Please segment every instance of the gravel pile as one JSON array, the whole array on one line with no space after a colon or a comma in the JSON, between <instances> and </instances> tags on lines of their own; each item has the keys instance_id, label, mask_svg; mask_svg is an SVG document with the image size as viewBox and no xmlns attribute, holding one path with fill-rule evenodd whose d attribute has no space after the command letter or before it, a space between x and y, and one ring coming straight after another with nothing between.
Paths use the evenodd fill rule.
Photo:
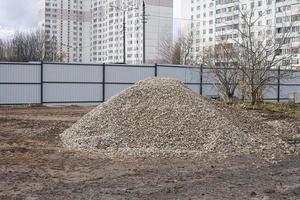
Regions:
<instances>
[{"instance_id":1,"label":"gravel pile","mask_svg":"<svg viewBox=\"0 0 300 200\"><path fill-rule=\"evenodd\" d=\"M71 149L96 150L108 155L121 154L133 156L154 156L174 154L184 155L185 154L199 154L211 152L218 153L247 152L263 150L270 142L270 138L264 137L259 134L239 127L238 119L234 119L234 116L228 114L226 109L221 108L211 100L200 96L188 88L181 82L174 79L164 78L149 78L136 84L128 89L113 97L93 110L68 129L61 134L61 138L65 146ZM266 147L272 149L273 147Z\"/></svg>"}]
</instances>

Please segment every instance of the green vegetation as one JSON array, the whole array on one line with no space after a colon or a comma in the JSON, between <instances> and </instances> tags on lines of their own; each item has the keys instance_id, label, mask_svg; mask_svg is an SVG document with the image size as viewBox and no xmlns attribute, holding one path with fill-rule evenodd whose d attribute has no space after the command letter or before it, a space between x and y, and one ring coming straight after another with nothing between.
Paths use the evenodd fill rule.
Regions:
<instances>
[{"instance_id":1,"label":"green vegetation","mask_svg":"<svg viewBox=\"0 0 300 200\"><path fill-rule=\"evenodd\" d=\"M238 105L244 109L264 110L265 110L276 113L280 113L295 114L300 116L300 105L288 103L260 103L253 105L250 104L252 103L243 103Z\"/></svg>"}]
</instances>

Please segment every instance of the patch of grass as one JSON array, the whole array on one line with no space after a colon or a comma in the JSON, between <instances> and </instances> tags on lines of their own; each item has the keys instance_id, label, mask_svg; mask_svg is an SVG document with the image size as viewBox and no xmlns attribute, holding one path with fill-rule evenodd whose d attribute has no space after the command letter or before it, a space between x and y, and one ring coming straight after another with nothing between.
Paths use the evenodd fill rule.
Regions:
<instances>
[{"instance_id":1,"label":"patch of grass","mask_svg":"<svg viewBox=\"0 0 300 200\"><path fill-rule=\"evenodd\" d=\"M265 110L276 113L282 113L299 115L300 117L300 105L296 104L286 103L271 103L267 102L269 103L259 103L253 106L251 103L243 103L239 104L240 107L244 109L263 110Z\"/></svg>"}]
</instances>

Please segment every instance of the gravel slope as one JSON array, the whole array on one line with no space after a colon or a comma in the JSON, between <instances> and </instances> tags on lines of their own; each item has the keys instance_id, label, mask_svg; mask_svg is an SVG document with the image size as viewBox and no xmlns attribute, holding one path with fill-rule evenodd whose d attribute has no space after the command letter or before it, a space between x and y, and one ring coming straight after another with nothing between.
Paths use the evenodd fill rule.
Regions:
<instances>
[{"instance_id":1,"label":"gravel slope","mask_svg":"<svg viewBox=\"0 0 300 200\"><path fill-rule=\"evenodd\" d=\"M251 131L251 125L245 128L244 124L241 129L238 122L241 121L245 124L246 118L240 114L236 116L226 108L222 108L211 100L200 96L188 88L181 82L174 79L164 78L149 78L136 84L128 89L113 97L87 114L70 128L66 130L61 134L61 138L65 146L71 149L94 150L111 155L120 154L134 156L157 156L173 154L180 155L191 154L196 155L209 152L214 153L229 153L242 152L246 153L262 151L284 145L283 141L274 137L266 137L261 133Z\"/></svg>"}]
</instances>

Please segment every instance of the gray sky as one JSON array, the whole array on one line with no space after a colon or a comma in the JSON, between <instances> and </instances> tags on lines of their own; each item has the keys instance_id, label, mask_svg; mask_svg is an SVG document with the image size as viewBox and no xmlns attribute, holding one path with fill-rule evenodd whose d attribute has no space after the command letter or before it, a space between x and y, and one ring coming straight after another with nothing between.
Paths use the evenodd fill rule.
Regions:
<instances>
[{"instance_id":1,"label":"gray sky","mask_svg":"<svg viewBox=\"0 0 300 200\"><path fill-rule=\"evenodd\" d=\"M31 30L37 27L38 19L38 0L0 0L0 39L8 39L17 31L26 31ZM175 17L180 17L180 2L186 0L174 0L174 9Z\"/></svg>"},{"instance_id":2,"label":"gray sky","mask_svg":"<svg viewBox=\"0 0 300 200\"><path fill-rule=\"evenodd\" d=\"M0 38L9 38L16 30L23 31L27 31L36 27L37 27L38 15L38 0L0 0Z\"/></svg>"}]
</instances>

